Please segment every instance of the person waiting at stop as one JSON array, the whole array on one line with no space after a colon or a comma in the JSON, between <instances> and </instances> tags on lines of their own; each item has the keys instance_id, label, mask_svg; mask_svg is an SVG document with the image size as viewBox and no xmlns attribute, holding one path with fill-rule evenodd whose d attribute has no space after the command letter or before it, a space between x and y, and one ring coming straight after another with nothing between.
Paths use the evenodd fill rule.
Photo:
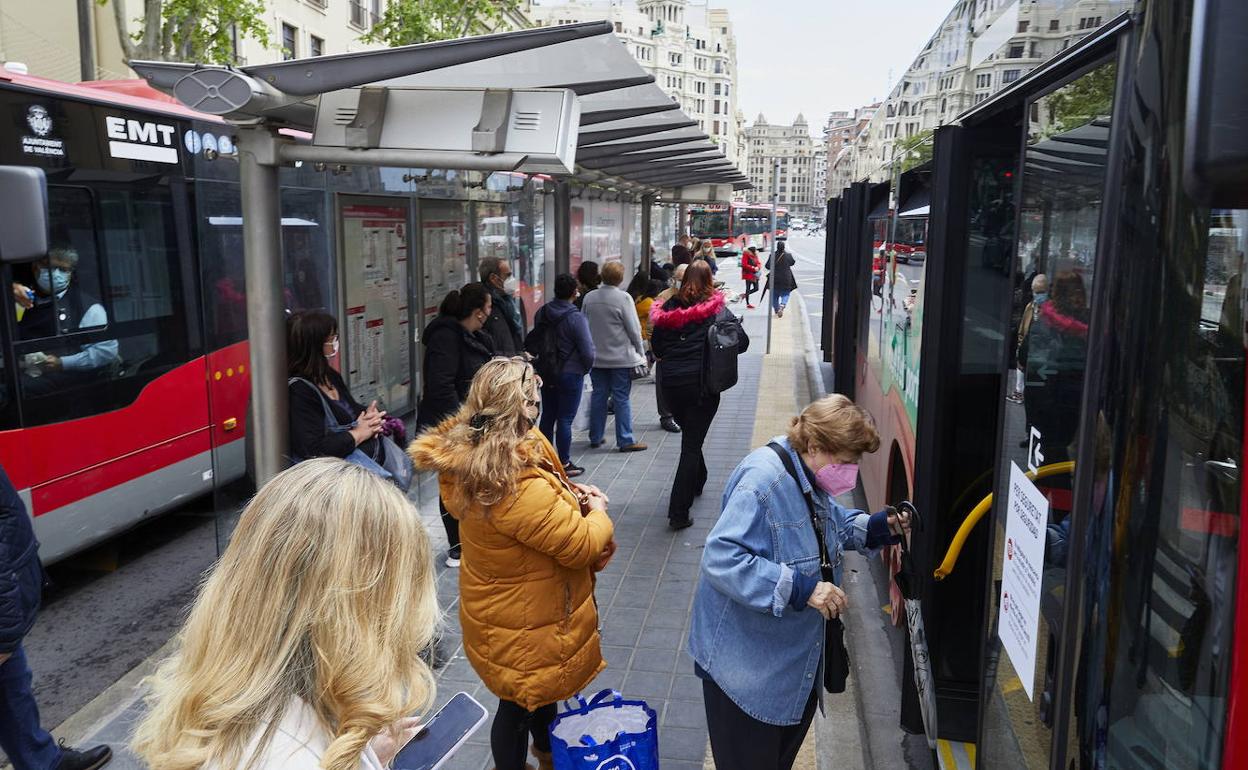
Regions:
<instances>
[{"instance_id":1,"label":"person waiting at stop","mask_svg":"<svg viewBox=\"0 0 1248 770\"><path fill-rule=\"evenodd\" d=\"M31 269L33 288L20 282L13 282L12 294L21 311L16 326L16 337L21 340L49 339L107 326L109 322L107 311L98 299L90 295L80 282L75 280L79 264L79 253L71 247L60 246L50 249L47 255L34 263ZM110 371L120 363L118 341L111 339L70 347L71 351L27 353L22 362L23 387L28 395L44 395L66 387L93 380Z\"/></svg>"}]
</instances>

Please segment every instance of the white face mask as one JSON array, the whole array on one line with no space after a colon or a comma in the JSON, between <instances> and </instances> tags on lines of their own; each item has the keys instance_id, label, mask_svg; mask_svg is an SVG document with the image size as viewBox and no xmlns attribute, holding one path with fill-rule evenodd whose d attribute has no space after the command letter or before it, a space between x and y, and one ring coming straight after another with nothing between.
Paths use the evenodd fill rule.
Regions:
<instances>
[{"instance_id":1,"label":"white face mask","mask_svg":"<svg viewBox=\"0 0 1248 770\"><path fill-rule=\"evenodd\" d=\"M332 342L332 352L325 354L326 359L332 359L338 354L339 350L339 341L336 337Z\"/></svg>"},{"instance_id":2,"label":"white face mask","mask_svg":"<svg viewBox=\"0 0 1248 770\"><path fill-rule=\"evenodd\" d=\"M508 296L513 296L517 293L519 286L519 279L513 275L507 278L503 283L503 290Z\"/></svg>"}]
</instances>

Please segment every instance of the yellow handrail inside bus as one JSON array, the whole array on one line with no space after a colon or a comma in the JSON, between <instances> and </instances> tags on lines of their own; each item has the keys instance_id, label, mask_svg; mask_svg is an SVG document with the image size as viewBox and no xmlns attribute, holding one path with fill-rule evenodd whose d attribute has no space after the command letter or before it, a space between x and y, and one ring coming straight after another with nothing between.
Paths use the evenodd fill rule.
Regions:
<instances>
[{"instance_id":1,"label":"yellow handrail inside bus","mask_svg":"<svg viewBox=\"0 0 1248 770\"><path fill-rule=\"evenodd\" d=\"M975 506L963 521L955 535L941 563L934 572L935 580L942 580L953 571L965 542L974 528L992 506L994 494L990 493ZM1066 461L1039 467L1038 471L1027 471L1025 475L1030 479L1034 480L1064 473L1072 473L1075 467L1075 461Z\"/></svg>"}]
</instances>

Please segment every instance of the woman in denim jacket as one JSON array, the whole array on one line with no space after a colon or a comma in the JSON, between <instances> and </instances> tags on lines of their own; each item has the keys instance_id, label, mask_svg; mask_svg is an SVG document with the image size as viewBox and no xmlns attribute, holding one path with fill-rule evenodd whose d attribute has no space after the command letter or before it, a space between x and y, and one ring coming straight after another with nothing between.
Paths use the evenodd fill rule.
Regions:
<instances>
[{"instance_id":1,"label":"woman in denim jacket","mask_svg":"<svg viewBox=\"0 0 1248 770\"><path fill-rule=\"evenodd\" d=\"M701 578L695 596L689 646L702 687L711 744L717 770L789 770L813 718L820 688L825 619L840 616L847 604L841 588L842 552L849 549L868 555L897 540L910 527L907 516L887 510L871 515L839 506L832 498L855 488L859 456L879 449L879 438L870 415L843 395L833 394L809 405L793 422L787 436L775 440L789 456L800 477L800 487L771 448L763 447L749 454L734 471L725 489L722 514L708 537L701 564ZM824 524L835 584L821 580L819 550L804 494L811 492L819 518Z\"/></svg>"}]
</instances>

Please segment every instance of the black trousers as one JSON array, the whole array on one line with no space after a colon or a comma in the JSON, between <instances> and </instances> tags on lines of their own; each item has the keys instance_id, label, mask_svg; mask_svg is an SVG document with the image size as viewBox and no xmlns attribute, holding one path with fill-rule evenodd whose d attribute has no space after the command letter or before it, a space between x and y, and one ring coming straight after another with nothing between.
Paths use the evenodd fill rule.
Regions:
<instances>
[{"instance_id":1,"label":"black trousers","mask_svg":"<svg viewBox=\"0 0 1248 770\"><path fill-rule=\"evenodd\" d=\"M530 712L514 702L501 699L491 729L490 742L496 770L525 770L530 734L536 748L543 752L550 753L549 728L556 715L557 705L553 703Z\"/></svg>"},{"instance_id":2,"label":"black trousers","mask_svg":"<svg viewBox=\"0 0 1248 770\"><path fill-rule=\"evenodd\" d=\"M451 551L455 551L460 547L459 522L448 511L441 497L439 495L439 506L441 518L448 540L448 546Z\"/></svg>"},{"instance_id":3,"label":"black trousers","mask_svg":"<svg viewBox=\"0 0 1248 770\"><path fill-rule=\"evenodd\" d=\"M747 305L749 304L751 294L755 292L759 291L759 283L757 279L752 280L746 280L745 285L745 290L744 294Z\"/></svg>"},{"instance_id":4,"label":"black trousers","mask_svg":"<svg viewBox=\"0 0 1248 770\"><path fill-rule=\"evenodd\" d=\"M800 722L794 725L778 726L762 722L745 713L711 679L703 679L704 704L712 753L716 770L790 770L812 722L817 702L816 694L813 688Z\"/></svg>"},{"instance_id":5,"label":"black trousers","mask_svg":"<svg viewBox=\"0 0 1248 770\"><path fill-rule=\"evenodd\" d=\"M662 367L660 362L655 361L653 365L655 383L656 387L656 405L657 411L661 419L672 417L672 412L668 405L662 382Z\"/></svg>"},{"instance_id":6,"label":"black trousers","mask_svg":"<svg viewBox=\"0 0 1248 770\"><path fill-rule=\"evenodd\" d=\"M664 383L666 400L673 416L682 429L680 457L669 502L668 518L675 520L687 519L695 497L701 494L707 479L708 473L702 451L705 439L720 403L720 395L704 395L700 383Z\"/></svg>"}]
</instances>

